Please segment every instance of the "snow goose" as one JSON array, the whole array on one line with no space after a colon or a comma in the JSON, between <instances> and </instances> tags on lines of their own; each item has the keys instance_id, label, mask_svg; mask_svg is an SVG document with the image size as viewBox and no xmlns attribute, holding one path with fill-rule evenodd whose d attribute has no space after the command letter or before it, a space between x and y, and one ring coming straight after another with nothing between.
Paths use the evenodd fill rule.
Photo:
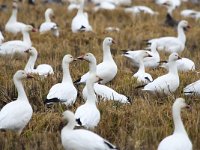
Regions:
<instances>
[{"instance_id":1,"label":"snow goose","mask_svg":"<svg viewBox=\"0 0 200 150\"><path fill-rule=\"evenodd\" d=\"M177 98L173 105L172 110L174 126L174 130L173 134L163 139L160 143L158 147L158 150L192 150L192 144L189 138L182 121L180 113L181 113L181 109L184 108L189 107L189 104L188 106L183 98Z\"/></svg>"},{"instance_id":2,"label":"snow goose","mask_svg":"<svg viewBox=\"0 0 200 150\"><path fill-rule=\"evenodd\" d=\"M186 86L183 91L185 95L198 95L199 97L200 93L200 80L199 80L197 81L196 81Z\"/></svg>"},{"instance_id":3,"label":"snow goose","mask_svg":"<svg viewBox=\"0 0 200 150\"><path fill-rule=\"evenodd\" d=\"M169 65L169 69L168 73L155 79L154 81L146 85L143 90L148 91L155 93L164 94L168 95L176 91L176 90L179 86L179 77L176 62L179 59L181 59L177 53L173 53L169 56L168 65Z\"/></svg>"},{"instance_id":4,"label":"snow goose","mask_svg":"<svg viewBox=\"0 0 200 150\"><path fill-rule=\"evenodd\" d=\"M117 72L117 66L111 54L110 47L113 43L115 43L113 39L109 37L106 37L103 42L103 62L99 64L98 63L97 70L97 76L98 76L102 79L104 79L99 83L104 84L105 84L110 81L116 76ZM88 73L84 74L81 78L74 82L77 84L84 83L85 83L89 75L89 71Z\"/></svg>"},{"instance_id":5,"label":"snow goose","mask_svg":"<svg viewBox=\"0 0 200 150\"><path fill-rule=\"evenodd\" d=\"M61 83L58 83L52 86L50 90L44 103L47 104L54 102L63 102L66 106L71 105L75 103L77 96L77 90L74 86L72 80L69 70L69 64L75 60L72 56L68 54L63 57L62 65L63 73L63 78Z\"/></svg>"},{"instance_id":6,"label":"snow goose","mask_svg":"<svg viewBox=\"0 0 200 150\"><path fill-rule=\"evenodd\" d=\"M181 0L156 0L156 3L160 5L162 5L164 2L169 1L171 2L174 7L179 7L181 4Z\"/></svg>"},{"instance_id":7,"label":"snow goose","mask_svg":"<svg viewBox=\"0 0 200 150\"><path fill-rule=\"evenodd\" d=\"M28 53L30 55L29 59L26 65L24 70L29 73L35 73L39 75L39 76L46 77L49 75L54 74L53 68L50 65L46 64L42 64L38 65L36 69L34 69L34 66L37 59L38 54L37 50L33 47L32 47L24 52Z\"/></svg>"},{"instance_id":8,"label":"snow goose","mask_svg":"<svg viewBox=\"0 0 200 150\"><path fill-rule=\"evenodd\" d=\"M169 1L164 2L163 5L167 7L167 13L165 21L165 25L173 27L177 27L178 23L179 22L175 20L172 16L173 10L175 9L175 5L174 7L173 2L168 0Z\"/></svg>"},{"instance_id":9,"label":"snow goose","mask_svg":"<svg viewBox=\"0 0 200 150\"><path fill-rule=\"evenodd\" d=\"M107 1L103 1L101 2L95 5L97 6L94 7L94 11L98 11L102 9L103 10L112 10L116 9L116 7L115 3L114 3Z\"/></svg>"},{"instance_id":10,"label":"snow goose","mask_svg":"<svg viewBox=\"0 0 200 150\"><path fill-rule=\"evenodd\" d=\"M51 31L54 36L59 37L59 32L57 24L51 21L51 17L55 16L54 15L54 13L53 9L49 8L45 11L45 22L41 24L39 31L41 34L45 33L49 31Z\"/></svg>"},{"instance_id":11,"label":"snow goose","mask_svg":"<svg viewBox=\"0 0 200 150\"><path fill-rule=\"evenodd\" d=\"M23 87L22 82L21 80L25 78L31 78L33 77L29 75L24 71L20 70L16 72L13 78L14 83L18 93L18 99L7 104L1 109L0 114L0 129L8 130L12 130L15 131L20 135L23 129L27 124L31 118L32 116L33 111L31 106L29 102Z\"/></svg>"},{"instance_id":12,"label":"snow goose","mask_svg":"<svg viewBox=\"0 0 200 150\"><path fill-rule=\"evenodd\" d=\"M186 17L190 17L195 18L195 16L197 12L197 11L189 9L185 9L187 10L182 10L180 14L182 15L180 16Z\"/></svg>"},{"instance_id":13,"label":"snow goose","mask_svg":"<svg viewBox=\"0 0 200 150\"><path fill-rule=\"evenodd\" d=\"M0 32L0 43L1 45L4 41L4 37L1 31Z\"/></svg>"},{"instance_id":14,"label":"snow goose","mask_svg":"<svg viewBox=\"0 0 200 150\"><path fill-rule=\"evenodd\" d=\"M145 68L144 64L143 59L147 57L153 57L146 51L141 51L141 53L138 58L139 60L139 68L137 72L132 76L136 78L137 78L137 82L139 83L143 83L148 84L148 83L153 81L153 79L150 74L145 72Z\"/></svg>"},{"instance_id":15,"label":"snow goose","mask_svg":"<svg viewBox=\"0 0 200 150\"><path fill-rule=\"evenodd\" d=\"M12 14L5 26L5 31L8 32L9 32L15 35L20 32L21 32L21 31L26 25L24 23L20 22L17 21L17 18L18 6L16 2L13 2L13 7Z\"/></svg>"},{"instance_id":16,"label":"snow goose","mask_svg":"<svg viewBox=\"0 0 200 150\"><path fill-rule=\"evenodd\" d=\"M94 149L103 150L117 150L116 146L113 145L109 142L98 135L90 131L83 129L78 129L74 130L76 123L74 114L70 111L65 111L63 114L63 119L67 120L68 122L68 124L62 129L61 134L61 138L62 144L65 150L73 149L74 150L96 150Z\"/></svg>"},{"instance_id":17,"label":"snow goose","mask_svg":"<svg viewBox=\"0 0 200 150\"><path fill-rule=\"evenodd\" d=\"M146 67L151 68L156 68L159 64L160 60L160 56L157 50L157 44L156 40L151 44L150 51L147 52L153 57L145 57L143 60L143 62L146 69ZM131 64L135 67L139 67L139 63L140 63L138 58L142 51L145 51L143 50L137 50L133 51L129 50L122 50L123 52L122 56L124 56L128 58L131 62Z\"/></svg>"},{"instance_id":18,"label":"snow goose","mask_svg":"<svg viewBox=\"0 0 200 150\"><path fill-rule=\"evenodd\" d=\"M152 9L146 6L132 6L134 7L125 8L124 11L128 13L133 13L131 14L136 15L142 13L153 15L157 15L159 13L152 10Z\"/></svg>"},{"instance_id":19,"label":"snow goose","mask_svg":"<svg viewBox=\"0 0 200 150\"><path fill-rule=\"evenodd\" d=\"M86 103L78 107L75 113L75 117L78 124L78 125L83 126L86 128L94 129L98 124L100 120L100 113L96 105L97 100L96 95L94 89L94 83L99 82L100 80L100 79L97 75L96 77L96 73L90 73L89 77L86 82L86 86L88 93Z\"/></svg>"},{"instance_id":20,"label":"snow goose","mask_svg":"<svg viewBox=\"0 0 200 150\"><path fill-rule=\"evenodd\" d=\"M26 25L22 30L23 37L23 41L19 40L9 41L4 43L0 45L0 55L12 55L16 53L24 54L24 52L29 49L30 49L30 48L32 44L29 33L29 31L35 32L36 30L30 25Z\"/></svg>"},{"instance_id":21,"label":"snow goose","mask_svg":"<svg viewBox=\"0 0 200 150\"><path fill-rule=\"evenodd\" d=\"M83 11L84 7L84 0L80 0L80 8L79 8L77 13L75 17L73 19L71 24L71 28L73 33L76 33L80 31L92 31L92 27L90 26L88 18L88 14L87 13Z\"/></svg>"},{"instance_id":22,"label":"snow goose","mask_svg":"<svg viewBox=\"0 0 200 150\"><path fill-rule=\"evenodd\" d=\"M189 26L187 21L183 20L179 22L177 30L178 30L178 37L164 37L153 39L148 41L148 45L149 44L153 43L156 39L158 46L157 44L157 49L161 51L164 51L170 53L176 52L179 53L183 51L185 47L186 37L184 31L184 29L187 29L191 27Z\"/></svg>"},{"instance_id":23,"label":"snow goose","mask_svg":"<svg viewBox=\"0 0 200 150\"><path fill-rule=\"evenodd\" d=\"M195 69L195 63L191 60L187 58L183 58L176 61L178 71L183 72L194 71ZM165 63L165 60L161 66L162 67L168 69L169 67L167 61Z\"/></svg>"}]
</instances>

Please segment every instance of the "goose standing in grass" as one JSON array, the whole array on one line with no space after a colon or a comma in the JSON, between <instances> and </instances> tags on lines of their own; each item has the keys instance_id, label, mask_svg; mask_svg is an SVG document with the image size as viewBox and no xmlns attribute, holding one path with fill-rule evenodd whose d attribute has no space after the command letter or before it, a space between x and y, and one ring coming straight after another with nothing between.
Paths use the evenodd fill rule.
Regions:
<instances>
[{"instance_id":1,"label":"goose standing in grass","mask_svg":"<svg viewBox=\"0 0 200 150\"><path fill-rule=\"evenodd\" d=\"M117 92L110 88L105 85L100 85L102 84L95 83L94 86L95 93L99 96L104 100L110 100L117 101L121 103L131 103L131 102L130 98L122 94L117 93ZM96 59L93 54L89 53L86 53L86 54L79 57L78 58L78 59L87 60L85 61L89 62L89 75L92 74L96 74L97 67L96 66ZM87 99L88 94L87 90L87 87L85 86L82 93L83 95L83 97L86 101Z\"/></svg>"},{"instance_id":2,"label":"goose standing in grass","mask_svg":"<svg viewBox=\"0 0 200 150\"><path fill-rule=\"evenodd\" d=\"M86 128L94 129L98 124L100 120L100 113L96 105L97 100L96 95L94 89L94 83L95 83L101 80L97 75L96 77L96 73L90 73L89 77L86 82L86 86L88 93L86 103L77 108L77 109L75 113L75 117L78 124L78 125L83 126Z\"/></svg>"},{"instance_id":3,"label":"goose standing in grass","mask_svg":"<svg viewBox=\"0 0 200 150\"><path fill-rule=\"evenodd\" d=\"M20 70L16 72L13 78L14 83L17 90L18 94L17 100L11 102L7 104L1 109L0 114L0 129L8 130L12 130L16 132L17 132L18 135L20 135L22 131L27 124L30 120L32 116L33 111L31 106L29 102L23 87L22 83L22 79L27 78L32 78L32 76L31 76L24 71Z\"/></svg>"},{"instance_id":4,"label":"goose standing in grass","mask_svg":"<svg viewBox=\"0 0 200 150\"><path fill-rule=\"evenodd\" d=\"M183 91L185 95L196 95L200 96L200 80L196 81L186 86Z\"/></svg>"},{"instance_id":5,"label":"goose standing in grass","mask_svg":"<svg viewBox=\"0 0 200 150\"><path fill-rule=\"evenodd\" d=\"M52 86L50 90L44 103L47 104L55 102L63 102L66 106L71 105L75 103L77 96L77 89L74 87L72 79L70 73L69 68L69 64L75 60L72 56L68 54L63 57L62 65L63 73L63 78L61 83L58 83Z\"/></svg>"},{"instance_id":6,"label":"goose standing in grass","mask_svg":"<svg viewBox=\"0 0 200 150\"><path fill-rule=\"evenodd\" d=\"M150 74L145 72L145 68L143 59L147 57L153 57L146 51L141 51L141 55L138 57L139 61L139 68L137 72L132 76L136 78L137 78L137 82L139 83L143 83L147 84L153 81L153 79Z\"/></svg>"},{"instance_id":7,"label":"goose standing in grass","mask_svg":"<svg viewBox=\"0 0 200 150\"><path fill-rule=\"evenodd\" d=\"M174 125L174 130L173 134L163 139L160 143L158 147L158 150L192 150L192 144L189 138L182 121L181 116L181 109L184 108L189 107L189 104L188 106L183 98L177 98L173 105L172 109Z\"/></svg>"},{"instance_id":8,"label":"goose standing in grass","mask_svg":"<svg viewBox=\"0 0 200 150\"><path fill-rule=\"evenodd\" d=\"M23 30L24 27L25 29L26 24L22 23L23 22L18 22L17 20L18 6L16 2L13 2L13 7L12 14L5 26L5 31L8 32L9 32L15 35Z\"/></svg>"},{"instance_id":9,"label":"goose standing in grass","mask_svg":"<svg viewBox=\"0 0 200 150\"><path fill-rule=\"evenodd\" d=\"M34 69L34 66L37 59L38 54L37 50L33 47L32 47L24 52L28 53L30 55L29 59L26 65L24 70L29 73L35 73L39 75L40 76L47 77L49 75L54 74L53 68L50 65L46 64L42 64L38 65L36 69Z\"/></svg>"},{"instance_id":10,"label":"goose standing in grass","mask_svg":"<svg viewBox=\"0 0 200 150\"><path fill-rule=\"evenodd\" d=\"M168 73L155 79L154 81L146 85L143 90L148 91L155 93L164 94L168 95L176 91L176 90L179 86L179 77L176 62L179 59L181 59L179 55L177 53L173 53L169 56L168 63L169 69Z\"/></svg>"},{"instance_id":11,"label":"goose standing in grass","mask_svg":"<svg viewBox=\"0 0 200 150\"><path fill-rule=\"evenodd\" d=\"M25 51L29 49L32 45L32 44L29 33L30 31L34 32L36 31L31 25L27 25L22 29L23 39L22 41L20 40L9 41L4 43L0 45L0 55L12 55L16 53L23 54L24 54Z\"/></svg>"},{"instance_id":12,"label":"goose standing in grass","mask_svg":"<svg viewBox=\"0 0 200 150\"><path fill-rule=\"evenodd\" d=\"M109 37L106 37L103 42L103 62L99 64L98 63L97 70L97 76L98 76L102 79L104 79L99 83L104 84L105 84L109 82L116 76L117 72L117 66L114 60L113 59L112 54L111 56L110 46L115 43L113 39ZM89 75L89 71L88 73L84 74L81 78L74 82L77 83L75 84L85 83ZM95 66L96 68L96 63Z\"/></svg>"},{"instance_id":13,"label":"goose standing in grass","mask_svg":"<svg viewBox=\"0 0 200 150\"><path fill-rule=\"evenodd\" d=\"M59 32L57 24L51 21L51 17L54 17L54 13L53 9L49 8L45 11L45 22L41 24L39 31L41 34L46 33L46 32L51 31L54 36L59 37Z\"/></svg>"},{"instance_id":14,"label":"goose standing in grass","mask_svg":"<svg viewBox=\"0 0 200 150\"><path fill-rule=\"evenodd\" d=\"M155 40L151 45L150 49L152 50L148 51L148 53L153 57L145 57L143 60L143 61L145 68L156 68L159 64L160 60L160 56L157 50L157 43ZM139 67L139 62L140 64L138 57L140 57L141 52L145 50L137 50L133 51L129 50L123 50L123 56L127 57L131 62L131 64L135 67Z\"/></svg>"},{"instance_id":15,"label":"goose standing in grass","mask_svg":"<svg viewBox=\"0 0 200 150\"><path fill-rule=\"evenodd\" d=\"M77 13L75 17L73 18L71 26L72 32L75 33L82 31L92 31L92 27L90 26L88 18L88 14L85 12L84 11L84 0L80 0L80 8L79 8Z\"/></svg>"},{"instance_id":16,"label":"goose standing in grass","mask_svg":"<svg viewBox=\"0 0 200 150\"><path fill-rule=\"evenodd\" d=\"M168 53L172 53L174 52L181 53L184 49L185 47L186 37L184 32L184 28L185 29L191 28L190 27L187 21L183 20L179 22L177 30L178 32L178 37L164 37L153 39L148 41L148 44L150 44L154 42L156 39L158 46L157 44L157 49L160 51L164 51Z\"/></svg>"},{"instance_id":17,"label":"goose standing in grass","mask_svg":"<svg viewBox=\"0 0 200 150\"><path fill-rule=\"evenodd\" d=\"M61 134L61 138L62 144L65 150L73 149L74 150L113 150L117 150L117 147L112 144L98 135L90 131L83 129L75 129L74 131L74 128L76 124L76 122L74 114L70 111L65 111L63 114L63 119L67 120L68 122L68 124L62 129Z\"/></svg>"}]
</instances>

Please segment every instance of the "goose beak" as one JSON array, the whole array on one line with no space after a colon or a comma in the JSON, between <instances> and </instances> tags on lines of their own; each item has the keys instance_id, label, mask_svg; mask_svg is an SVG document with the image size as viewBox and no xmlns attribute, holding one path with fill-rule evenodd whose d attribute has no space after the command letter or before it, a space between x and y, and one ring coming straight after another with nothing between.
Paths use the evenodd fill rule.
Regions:
<instances>
[{"instance_id":1,"label":"goose beak","mask_svg":"<svg viewBox=\"0 0 200 150\"><path fill-rule=\"evenodd\" d=\"M82 56L77 57L77 59L84 60L84 55L80 55Z\"/></svg>"},{"instance_id":2,"label":"goose beak","mask_svg":"<svg viewBox=\"0 0 200 150\"><path fill-rule=\"evenodd\" d=\"M53 18L51 19L55 19L55 15L50 16Z\"/></svg>"},{"instance_id":3,"label":"goose beak","mask_svg":"<svg viewBox=\"0 0 200 150\"><path fill-rule=\"evenodd\" d=\"M151 55L149 53L147 57L154 57Z\"/></svg>"},{"instance_id":4,"label":"goose beak","mask_svg":"<svg viewBox=\"0 0 200 150\"><path fill-rule=\"evenodd\" d=\"M189 110L190 111L192 111L192 109L191 105L188 104L188 106L187 104L185 108Z\"/></svg>"},{"instance_id":5,"label":"goose beak","mask_svg":"<svg viewBox=\"0 0 200 150\"><path fill-rule=\"evenodd\" d=\"M181 59L183 59L179 56L178 55L178 60Z\"/></svg>"},{"instance_id":6,"label":"goose beak","mask_svg":"<svg viewBox=\"0 0 200 150\"><path fill-rule=\"evenodd\" d=\"M28 53L29 53L29 50L31 49L28 49L23 52Z\"/></svg>"},{"instance_id":7,"label":"goose beak","mask_svg":"<svg viewBox=\"0 0 200 150\"><path fill-rule=\"evenodd\" d=\"M74 57L73 61L77 61L76 57L75 59Z\"/></svg>"},{"instance_id":8,"label":"goose beak","mask_svg":"<svg viewBox=\"0 0 200 150\"><path fill-rule=\"evenodd\" d=\"M27 79L31 79L34 78L32 75L28 74L27 75Z\"/></svg>"},{"instance_id":9,"label":"goose beak","mask_svg":"<svg viewBox=\"0 0 200 150\"><path fill-rule=\"evenodd\" d=\"M101 82L102 80L103 82L103 79L99 77L99 80L96 82L100 84Z\"/></svg>"},{"instance_id":10,"label":"goose beak","mask_svg":"<svg viewBox=\"0 0 200 150\"><path fill-rule=\"evenodd\" d=\"M117 43L113 40L112 39L112 44L116 44Z\"/></svg>"},{"instance_id":11,"label":"goose beak","mask_svg":"<svg viewBox=\"0 0 200 150\"><path fill-rule=\"evenodd\" d=\"M32 32L38 32L38 29L34 28L33 27Z\"/></svg>"}]
</instances>

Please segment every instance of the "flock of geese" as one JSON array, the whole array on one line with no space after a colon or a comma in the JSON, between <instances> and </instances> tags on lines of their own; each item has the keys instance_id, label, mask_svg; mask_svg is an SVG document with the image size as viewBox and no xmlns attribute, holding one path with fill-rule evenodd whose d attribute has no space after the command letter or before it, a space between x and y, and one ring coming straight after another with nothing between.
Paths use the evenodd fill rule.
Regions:
<instances>
[{"instance_id":1,"label":"flock of geese","mask_svg":"<svg viewBox=\"0 0 200 150\"><path fill-rule=\"evenodd\" d=\"M126 104L130 104L132 99L127 96L119 93L105 84L114 79L117 74L118 68L111 54L110 47L116 42L110 37L106 37L103 42L103 61L97 65L95 56L91 53L87 53L76 58L69 54L64 56L62 62L63 77L61 82L52 86L45 100L45 104L60 102L68 106L74 104L77 98L78 91L74 85L85 84L82 94L86 103L78 107L74 113L68 110L63 113L63 118L68 120L68 124L61 130L61 138L63 147L67 150L101 150L118 149L117 147L90 130L95 128L101 120L101 116L96 103L98 102L97 95L106 100L111 100ZM169 95L175 92L179 86L180 82L179 77L179 72L195 71L195 63L188 58L181 58L180 54L185 48L186 38L185 31L190 27L188 21L182 20L177 23L177 37L161 37L153 39L147 41L150 50L124 50L122 55L128 59L134 67L139 69L133 76L141 86L137 87L149 92ZM12 57L16 53L23 55L27 53L29 55L29 59L24 69L17 71L13 77L14 84L18 93L17 99L5 105L0 112L0 129L5 130L14 130L19 136L32 117L33 111L23 87L22 80L26 78L33 78L32 74L37 74L41 77L47 77L54 73L53 68L47 64L40 64L34 69L38 54L37 50L32 45L29 33L38 31L30 25L27 25L17 20L18 6L14 0L12 14L5 26L5 31L15 35L19 33L23 34L23 40L16 40L4 42L4 38L2 34L0 36L1 45L0 46L0 56L11 55ZM182 108L189 107L183 98L177 98L174 103L172 109L174 125L174 130L173 134L163 139L159 145L157 150L192 150L192 145L181 119L180 113ZM72 33L94 31L88 20L89 15L84 10L84 0L80 0L77 5L78 10L76 15L72 21L71 27ZM47 32L51 32L53 36L59 37L59 26L50 20L54 15L53 9L49 8L45 12L45 22L40 25L39 32L42 34ZM81 76L81 78L73 82L70 73L69 68L71 63L78 59L87 61L90 68L88 72ZM167 69L168 73L159 77L154 79L149 73L145 72L145 68L155 69L161 64L159 52L164 52L170 55L168 60L162 63L162 67ZM196 94L200 95L200 80L185 87L182 91L187 95ZM162 3L168 7L168 16L172 14L172 1L168 0ZM94 10L97 10L103 7L111 8L112 3L104 1ZM136 8L127 8L125 12L131 12ZM72 2L67 9L76 8ZM75 126L81 126L87 129L74 129ZM143 9L140 5L139 12Z\"/></svg>"}]
</instances>

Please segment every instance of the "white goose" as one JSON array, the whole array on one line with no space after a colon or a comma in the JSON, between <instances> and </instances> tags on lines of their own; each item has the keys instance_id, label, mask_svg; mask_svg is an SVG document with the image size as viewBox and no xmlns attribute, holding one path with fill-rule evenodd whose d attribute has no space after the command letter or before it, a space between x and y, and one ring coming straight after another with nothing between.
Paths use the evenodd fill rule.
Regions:
<instances>
[{"instance_id":1,"label":"white goose","mask_svg":"<svg viewBox=\"0 0 200 150\"><path fill-rule=\"evenodd\" d=\"M178 55L177 53L172 53L169 57L168 64L169 62L169 69L168 73L155 79L154 81L146 85L143 90L148 91L155 93L165 94L168 95L176 91L176 90L179 86L179 77L176 62L179 59L181 59Z\"/></svg>"},{"instance_id":2,"label":"white goose","mask_svg":"<svg viewBox=\"0 0 200 150\"><path fill-rule=\"evenodd\" d=\"M95 82L94 87L95 93L99 96L104 100L110 100L117 101L123 103L129 103L131 102L129 97L126 96L118 93L112 89L106 86L107 85L103 85L96 83ZM82 59L88 61L89 63L89 74L96 74L96 59L93 54L89 53L86 53L86 54L79 57L78 58L78 59ZM86 86L85 86L82 93L83 94L83 98L86 100L88 95L87 88Z\"/></svg>"},{"instance_id":3,"label":"white goose","mask_svg":"<svg viewBox=\"0 0 200 150\"><path fill-rule=\"evenodd\" d=\"M160 56L157 50L157 43L155 40L151 45L151 51L148 51L148 53L153 57L145 57L143 60L145 68L156 68L159 64L160 60ZM140 57L139 55L142 53L140 52L144 50L137 50L133 51L129 50L122 50L124 51L123 56L127 57L131 62L133 66L139 67L139 61L138 57Z\"/></svg>"},{"instance_id":4,"label":"white goose","mask_svg":"<svg viewBox=\"0 0 200 150\"><path fill-rule=\"evenodd\" d=\"M90 26L88 18L88 14L85 12L84 12L83 8L84 10L84 0L80 0L80 8L79 8L77 13L75 17L73 18L71 26L72 32L74 33L82 31L92 31L92 27Z\"/></svg>"},{"instance_id":5,"label":"white goose","mask_svg":"<svg viewBox=\"0 0 200 150\"><path fill-rule=\"evenodd\" d=\"M186 101L182 98L177 98L173 105L172 109L174 125L174 130L173 134L163 139L160 143L158 147L158 150L192 150L192 144L189 138L182 121L180 113L182 108L189 107L185 102Z\"/></svg>"},{"instance_id":6,"label":"white goose","mask_svg":"<svg viewBox=\"0 0 200 150\"><path fill-rule=\"evenodd\" d=\"M152 9L146 6L132 6L134 7L125 8L124 11L128 13L133 13L131 14L136 15L142 13L153 15L158 15L158 12L153 11Z\"/></svg>"},{"instance_id":7,"label":"white goose","mask_svg":"<svg viewBox=\"0 0 200 150\"><path fill-rule=\"evenodd\" d=\"M158 50L163 51L170 53L175 52L179 53L183 51L185 47L186 37L184 31L184 29L190 28L190 26L189 26L187 21L183 20L179 22L178 27L178 37L163 37L155 39L149 40L148 43L149 44L153 43L156 39L158 45L157 48Z\"/></svg>"},{"instance_id":8,"label":"white goose","mask_svg":"<svg viewBox=\"0 0 200 150\"><path fill-rule=\"evenodd\" d=\"M96 105L97 100L96 95L94 89L94 83L100 81L100 79L97 75L96 77L96 73L90 73L88 80L86 82L86 86L88 93L86 103L77 108L77 109L75 113L75 117L78 124L78 125L83 126L86 128L90 128L91 129L95 128L98 124L100 120L100 113Z\"/></svg>"},{"instance_id":9,"label":"white goose","mask_svg":"<svg viewBox=\"0 0 200 150\"><path fill-rule=\"evenodd\" d=\"M54 36L59 37L59 32L57 24L51 21L51 17L55 16L54 15L54 13L53 9L49 8L45 11L45 22L41 24L39 31L41 34L45 33L49 31L51 31Z\"/></svg>"},{"instance_id":10,"label":"white goose","mask_svg":"<svg viewBox=\"0 0 200 150\"><path fill-rule=\"evenodd\" d=\"M200 80L198 80L186 86L183 91L185 95L198 95L199 97L200 93Z\"/></svg>"},{"instance_id":11,"label":"white goose","mask_svg":"<svg viewBox=\"0 0 200 150\"><path fill-rule=\"evenodd\" d=\"M67 120L68 122L68 124L62 129L61 134L61 138L62 144L65 150L73 149L74 150L113 150L117 150L116 146L113 145L109 142L98 135L90 131L83 129L78 129L74 130L76 123L74 114L70 111L65 111L63 114L63 119Z\"/></svg>"},{"instance_id":12,"label":"white goose","mask_svg":"<svg viewBox=\"0 0 200 150\"><path fill-rule=\"evenodd\" d=\"M137 78L137 82L139 83L143 83L147 84L153 81L153 79L150 74L145 72L145 68L143 59L147 57L153 57L146 51L141 51L141 53L139 57L138 56L139 62L139 68L137 72L132 76L136 78Z\"/></svg>"},{"instance_id":13,"label":"white goose","mask_svg":"<svg viewBox=\"0 0 200 150\"><path fill-rule=\"evenodd\" d=\"M71 105L75 103L77 96L77 90L74 86L73 83L69 70L69 64L75 60L72 56L68 54L63 57L62 65L63 71L63 78L61 83L58 83L52 86L50 90L44 103L49 104L47 103L58 102L63 102L66 106Z\"/></svg>"},{"instance_id":14,"label":"white goose","mask_svg":"<svg viewBox=\"0 0 200 150\"><path fill-rule=\"evenodd\" d=\"M33 47L32 47L24 52L28 53L30 55L29 59L26 65L24 70L28 73L35 73L39 75L40 76L47 77L49 75L54 74L53 68L50 65L46 64L42 64L38 65L36 69L34 69L34 66L37 59L38 54L37 50Z\"/></svg>"},{"instance_id":15,"label":"white goose","mask_svg":"<svg viewBox=\"0 0 200 150\"><path fill-rule=\"evenodd\" d=\"M112 10L116 9L116 5L114 3L107 1L101 1L100 3L96 4L95 8L94 6L94 11L105 10Z\"/></svg>"},{"instance_id":16,"label":"white goose","mask_svg":"<svg viewBox=\"0 0 200 150\"><path fill-rule=\"evenodd\" d=\"M24 71L20 70L16 72L13 78L14 83L16 88L17 88L18 96L17 100L11 102L7 104L1 109L0 114L0 129L11 130L15 131L20 135L23 129L27 124L31 118L32 116L33 111L31 106L29 102L23 87L22 82L21 80L25 78L33 78Z\"/></svg>"},{"instance_id":17,"label":"white goose","mask_svg":"<svg viewBox=\"0 0 200 150\"><path fill-rule=\"evenodd\" d=\"M32 45L32 44L29 33L30 31L35 32L35 29L30 25L26 25L22 30L23 37L23 41L19 40L9 41L4 43L0 45L0 55L12 55L16 53L23 54L24 54L25 51L29 49Z\"/></svg>"},{"instance_id":18,"label":"white goose","mask_svg":"<svg viewBox=\"0 0 200 150\"><path fill-rule=\"evenodd\" d=\"M17 21L17 15L18 9L17 11L18 7L18 6L16 2L13 2L13 7L12 14L5 26L5 31L8 32L9 32L15 35L20 32L21 32L21 31L26 25L24 23L20 22Z\"/></svg>"},{"instance_id":19,"label":"white goose","mask_svg":"<svg viewBox=\"0 0 200 150\"><path fill-rule=\"evenodd\" d=\"M99 83L104 84L105 84L110 81L116 76L117 72L117 66L113 59L111 54L110 47L114 42L112 38L108 37L106 37L103 42L103 62L99 64L98 63L97 70L97 76L98 76L102 79L104 79ZM89 75L89 71L88 73L84 74L81 78L74 82L77 84L84 83L85 83Z\"/></svg>"}]
</instances>

